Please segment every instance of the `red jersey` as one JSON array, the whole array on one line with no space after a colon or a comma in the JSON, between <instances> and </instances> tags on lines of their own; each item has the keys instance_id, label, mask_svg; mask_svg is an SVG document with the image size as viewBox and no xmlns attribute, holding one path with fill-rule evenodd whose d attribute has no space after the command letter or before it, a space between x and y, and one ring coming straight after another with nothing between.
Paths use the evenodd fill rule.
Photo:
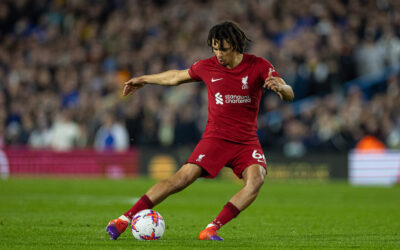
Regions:
<instances>
[{"instance_id":1,"label":"red jersey","mask_svg":"<svg viewBox=\"0 0 400 250\"><path fill-rule=\"evenodd\" d=\"M201 60L191 66L189 70L189 74L192 79L202 81L206 84L208 95L208 119L203 138L219 138L243 144L249 144L258 143L257 130L257 117L263 89L262 87L271 70L273 76L280 77L273 67L267 60L244 52L242 62L231 70L221 65L217 60L216 56L207 59Z\"/></svg>"}]
</instances>

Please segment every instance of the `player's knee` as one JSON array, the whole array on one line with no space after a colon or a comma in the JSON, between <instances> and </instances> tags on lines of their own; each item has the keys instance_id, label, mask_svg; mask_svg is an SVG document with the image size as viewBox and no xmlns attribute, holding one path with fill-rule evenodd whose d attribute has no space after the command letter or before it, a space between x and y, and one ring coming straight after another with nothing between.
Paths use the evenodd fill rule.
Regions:
<instances>
[{"instance_id":1,"label":"player's knee","mask_svg":"<svg viewBox=\"0 0 400 250\"><path fill-rule=\"evenodd\" d=\"M259 175L261 176L256 176L250 179L246 185L251 193L257 194L259 190L262 186L264 182L264 180L263 176Z\"/></svg>"},{"instance_id":2,"label":"player's knee","mask_svg":"<svg viewBox=\"0 0 400 250\"><path fill-rule=\"evenodd\" d=\"M258 178L257 176L253 182L255 183L253 184L255 188L257 191L261 188L264 183L264 178L262 176L258 176Z\"/></svg>"}]
</instances>

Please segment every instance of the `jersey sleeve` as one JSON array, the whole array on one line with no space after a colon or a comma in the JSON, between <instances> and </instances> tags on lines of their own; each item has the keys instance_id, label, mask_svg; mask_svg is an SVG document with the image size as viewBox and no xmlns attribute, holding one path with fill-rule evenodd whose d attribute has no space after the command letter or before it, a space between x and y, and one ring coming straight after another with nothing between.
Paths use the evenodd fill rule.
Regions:
<instances>
[{"instance_id":1,"label":"jersey sleeve","mask_svg":"<svg viewBox=\"0 0 400 250\"><path fill-rule=\"evenodd\" d=\"M275 69L270 62L263 58L259 58L257 65L258 70L259 68L260 75L263 81L265 81L268 76L270 71L272 71L272 76L277 77L281 77L279 73L275 71Z\"/></svg>"},{"instance_id":2,"label":"jersey sleeve","mask_svg":"<svg viewBox=\"0 0 400 250\"><path fill-rule=\"evenodd\" d=\"M188 72L190 76L193 80L201 81L200 73L202 65L202 60L201 60L194 63L193 63Z\"/></svg>"}]
</instances>

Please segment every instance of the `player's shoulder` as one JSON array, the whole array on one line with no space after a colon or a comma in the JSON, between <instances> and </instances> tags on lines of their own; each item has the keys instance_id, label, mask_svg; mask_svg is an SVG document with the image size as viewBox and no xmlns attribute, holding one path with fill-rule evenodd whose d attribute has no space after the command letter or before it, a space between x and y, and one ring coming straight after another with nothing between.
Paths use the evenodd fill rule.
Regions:
<instances>
[{"instance_id":1,"label":"player's shoulder","mask_svg":"<svg viewBox=\"0 0 400 250\"><path fill-rule=\"evenodd\" d=\"M248 60L256 64L270 64L270 62L266 59L262 57L257 56L253 54L250 54L246 53L246 55L248 58Z\"/></svg>"},{"instance_id":2,"label":"player's shoulder","mask_svg":"<svg viewBox=\"0 0 400 250\"><path fill-rule=\"evenodd\" d=\"M213 61L213 57L208 58L202 59L201 59L193 63L192 66L199 67L199 66L208 65L214 63Z\"/></svg>"}]
</instances>

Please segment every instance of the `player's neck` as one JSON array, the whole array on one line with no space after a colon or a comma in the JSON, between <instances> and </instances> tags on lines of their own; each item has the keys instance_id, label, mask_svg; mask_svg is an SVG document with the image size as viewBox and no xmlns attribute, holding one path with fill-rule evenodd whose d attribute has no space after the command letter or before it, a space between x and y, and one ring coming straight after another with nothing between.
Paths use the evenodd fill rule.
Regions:
<instances>
[{"instance_id":1,"label":"player's neck","mask_svg":"<svg viewBox=\"0 0 400 250\"><path fill-rule=\"evenodd\" d=\"M235 56L234 56L232 61L225 66L229 69L231 69L237 66L241 63L243 59L243 54L241 53L239 53Z\"/></svg>"}]
</instances>

